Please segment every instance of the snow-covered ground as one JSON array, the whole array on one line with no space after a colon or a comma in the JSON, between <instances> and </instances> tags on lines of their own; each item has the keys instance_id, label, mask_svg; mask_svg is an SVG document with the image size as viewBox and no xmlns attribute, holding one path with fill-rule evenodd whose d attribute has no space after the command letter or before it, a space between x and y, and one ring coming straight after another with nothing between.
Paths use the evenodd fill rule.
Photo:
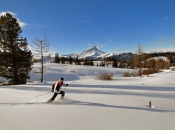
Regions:
<instances>
[{"instance_id":1,"label":"snow-covered ground","mask_svg":"<svg viewBox=\"0 0 175 130\"><path fill-rule=\"evenodd\" d=\"M0 129L3 130L175 130L175 77L175 71L171 71L167 70L163 72L147 76L142 78L138 77L123 77L122 75L123 71L128 71L125 69L111 68L88 66L83 66L65 65L49 63L50 69L45 72L43 83L39 83L40 75L31 72L31 78L29 83L25 85L4 86L0 86ZM69 84L66 90L66 94L64 100L58 102L60 96L59 95L53 103L45 103L54 93L50 93L42 96L36 97L38 95L44 94L50 91L52 84L60 78L64 76L65 82ZM95 79L96 75L103 72L114 72L114 77L112 81L101 81ZM152 108L149 108L149 100L152 104Z\"/></svg>"},{"instance_id":2,"label":"snow-covered ground","mask_svg":"<svg viewBox=\"0 0 175 130\"><path fill-rule=\"evenodd\" d=\"M153 57L146 60L150 60L153 59L156 60L161 59L167 62L169 62L168 58L165 56L156 56L158 57Z\"/></svg>"}]
</instances>

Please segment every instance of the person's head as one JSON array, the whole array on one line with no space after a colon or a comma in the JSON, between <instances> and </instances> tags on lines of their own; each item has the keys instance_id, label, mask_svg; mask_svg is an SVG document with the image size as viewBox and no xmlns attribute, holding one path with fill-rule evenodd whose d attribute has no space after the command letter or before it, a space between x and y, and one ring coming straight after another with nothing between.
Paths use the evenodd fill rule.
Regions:
<instances>
[{"instance_id":1,"label":"person's head","mask_svg":"<svg viewBox=\"0 0 175 130\"><path fill-rule=\"evenodd\" d=\"M60 79L60 80L63 84L64 79L62 76Z\"/></svg>"},{"instance_id":2,"label":"person's head","mask_svg":"<svg viewBox=\"0 0 175 130\"><path fill-rule=\"evenodd\" d=\"M63 76L62 78L61 76L60 80L64 80Z\"/></svg>"}]
</instances>

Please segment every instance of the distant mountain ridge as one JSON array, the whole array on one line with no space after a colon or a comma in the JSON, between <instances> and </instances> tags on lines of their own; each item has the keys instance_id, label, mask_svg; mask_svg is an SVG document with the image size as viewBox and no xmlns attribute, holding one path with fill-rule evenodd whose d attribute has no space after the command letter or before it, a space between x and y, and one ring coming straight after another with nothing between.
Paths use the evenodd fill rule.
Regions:
<instances>
[{"instance_id":1,"label":"distant mountain ridge","mask_svg":"<svg viewBox=\"0 0 175 130\"><path fill-rule=\"evenodd\" d=\"M128 59L132 59L133 55L132 53L120 53L122 54L111 53L109 54L100 50L95 46L92 47L84 51L80 54L73 53L66 55L61 55L64 57L68 57L72 56L70 57L75 58L78 56L79 59L86 59L84 58L88 59L92 59L90 58L100 60L106 57L114 57L119 60L124 60L124 61Z\"/></svg>"},{"instance_id":2,"label":"distant mountain ridge","mask_svg":"<svg viewBox=\"0 0 175 130\"><path fill-rule=\"evenodd\" d=\"M62 57L68 57L72 56L70 57L75 58L78 56L79 59L93 59L100 60L107 57L113 57L117 59L117 60L128 61L126 60L131 60L133 58L134 54L130 52L126 53L119 53L121 54L113 53L109 53L111 54L102 51L100 50L95 46L92 47L84 51L80 54L73 53L66 55L62 55ZM159 52L155 52L147 53L148 54L155 54L166 53L168 52L157 51Z\"/></svg>"}]
</instances>

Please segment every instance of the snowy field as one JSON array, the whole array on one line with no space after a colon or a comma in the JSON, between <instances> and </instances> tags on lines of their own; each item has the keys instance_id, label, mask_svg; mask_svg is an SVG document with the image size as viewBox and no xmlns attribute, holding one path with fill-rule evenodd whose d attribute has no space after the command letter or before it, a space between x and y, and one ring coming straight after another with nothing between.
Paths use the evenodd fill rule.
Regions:
<instances>
[{"instance_id":1,"label":"snowy field","mask_svg":"<svg viewBox=\"0 0 175 130\"><path fill-rule=\"evenodd\" d=\"M40 76L35 73L31 73L31 78L29 83L25 85L19 85L9 86L11 85L0 86L0 130L175 130L175 71L166 70L166 71L159 73L150 75L142 78L138 77L123 77L123 73L126 69L111 68L88 66L60 65L62 64L47 63L47 65L51 68L45 72L43 84L38 82ZM37 97L36 96L50 92L52 84L61 77L64 77L65 81L64 83L68 83L69 85L66 90L66 94L64 100L58 102L60 96L59 95L53 103L45 103L48 99L52 97L53 93L51 93ZM110 72L114 73L114 77L112 81L101 81L95 79L96 75L102 72ZM149 100L152 104L152 108L149 108Z\"/></svg>"}]
</instances>

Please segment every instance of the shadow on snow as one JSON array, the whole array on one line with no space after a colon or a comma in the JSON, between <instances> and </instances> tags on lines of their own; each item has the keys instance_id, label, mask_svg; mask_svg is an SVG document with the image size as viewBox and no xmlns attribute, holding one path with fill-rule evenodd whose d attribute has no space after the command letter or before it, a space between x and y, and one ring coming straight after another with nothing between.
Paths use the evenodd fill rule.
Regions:
<instances>
[{"instance_id":1,"label":"shadow on snow","mask_svg":"<svg viewBox=\"0 0 175 130\"><path fill-rule=\"evenodd\" d=\"M1 106L15 106L19 105L23 106L30 105L75 105L86 106L99 107L120 109L136 110L146 111L153 112L159 112L163 113L168 112L175 112L175 110L174 109L166 108L157 107L155 108L141 107L129 106L125 106L109 105L101 103L87 102L72 100L68 99L70 100L67 99L66 101L59 103L61 102L44 103L46 102L36 102L26 103L28 102L24 103L0 103Z\"/></svg>"},{"instance_id":2,"label":"shadow on snow","mask_svg":"<svg viewBox=\"0 0 175 130\"><path fill-rule=\"evenodd\" d=\"M66 93L85 94L95 94L112 95L125 95L140 96L151 97L162 98L175 99L175 95L171 93L167 93L167 91L171 91L171 92L175 91L175 87L167 87L161 86L163 87L151 86L122 86L116 85L118 86L112 85L84 85L76 84L72 84L68 86L66 90ZM51 91L51 84L45 84L41 85L35 84L29 84L27 85L14 85L4 86L0 86L0 88L12 89L17 90L27 90L32 91L47 92ZM108 88L106 89L99 89L97 90L92 88ZM131 90L143 90L140 92L134 91L130 91ZM161 93L156 93L156 91L161 91ZM126 91L123 91L121 90L125 90ZM152 92L149 92L150 91Z\"/></svg>"}]
</instances>

